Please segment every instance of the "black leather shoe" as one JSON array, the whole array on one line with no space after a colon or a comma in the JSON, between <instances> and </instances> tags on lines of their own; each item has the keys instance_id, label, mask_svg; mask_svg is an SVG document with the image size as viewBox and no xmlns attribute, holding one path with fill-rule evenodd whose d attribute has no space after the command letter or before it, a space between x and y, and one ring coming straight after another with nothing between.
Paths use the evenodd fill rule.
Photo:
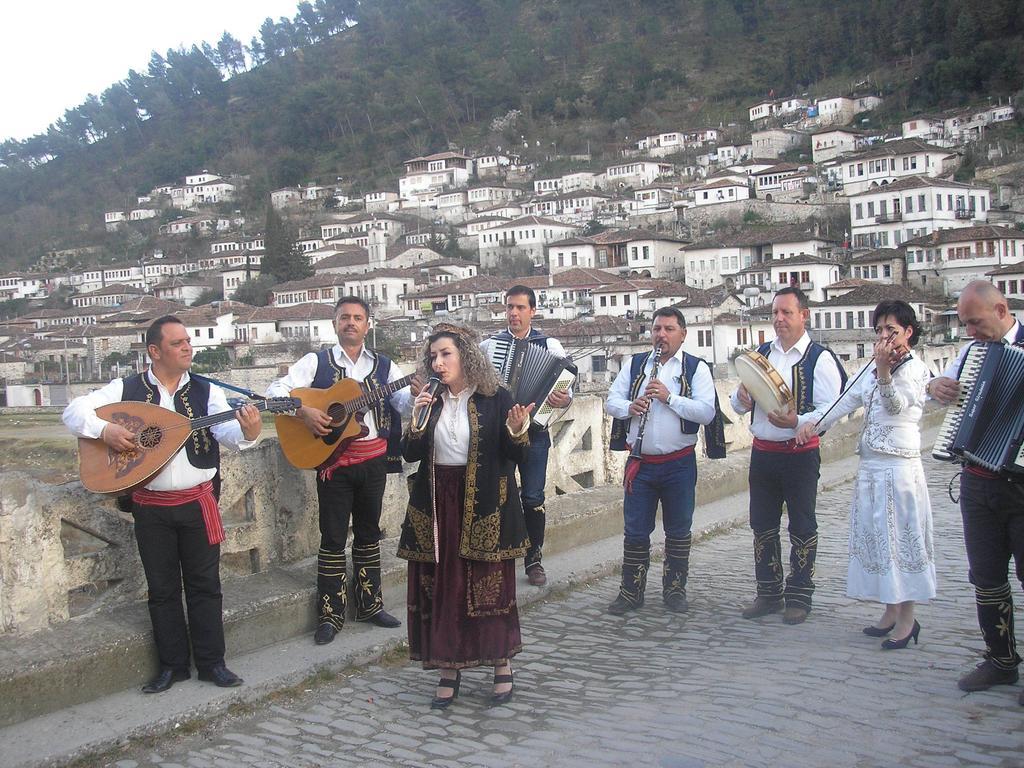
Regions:
<instances>
[{"instance_id":1,"label":"black leather shoe","mask_svg":"<svg viewBox=\"0 0 1024 768\"><path fill-rule=\"evenodd\" d=\"M512 685L508 690L502 693L492 693L491 706L499 706L508 702L512 699L514 691L514 676L510 667L508 674L494 674L493 681L494 686L501 684L508 683Z\"/></svg>"},{"instance_id":2,"label":"black leather shoe","mask_svg":"<svg viewBox=\"0 0 1024 768\"><path fill-rule=\"evenodd\" d=\"M895 623L894 623L887 627L879 627L874 625L868 626L863 628L862 632L866 635L873 637L883 637L890 633L895 628Z\"/></svg>"},{"instance_id":3,"label":"black leather shoe","mask_svg":"<svg viewBox=\"0 0 1024 768\"><path fill-rule=\"evenodd\" d=\"M243 680L228 669L223 664L219 664L207 669L198 671L198 679L202 681L213 682L216 686L224 688L231 687L236 687L242 685Z\"/></svg>"},{"instance_id":4,"label":"black leather shoe","mask_svg":"<svg viewBox=\"0 0 1024 768\"><path fill-rule=\"evenodd\" d=\"M317 628L314 636L314 640L317 645L326 645L333 641L337 634L337 630L331 623L322 623Z\"/></svg>"},{"instance_id":5,"label":"black leather shoe","mask_svg":"<svg viewBox=\"0 0 1024 768\"><path fill-rule=\"evenodd\" d=\"M372 616L361 621L375 625L384 628L396 628L401 626L401 621L386 611L382 610Z\"/></svg>"},{"instance_id":6,"label":"black leather shoe","mask_svg":"<svg viewBox=\"0 0 1024 768\"><path fill-rule=\"evenodd\" d=\"M148 694L161 693L171 688L174 683L190 679L190 671L177 669L163 668L158 676L146 684L142 688L142 692Z\"/></svg>"},{"instance_id":7,"label":"black leather shoe","mask_svg":"<svg viewBox=\"0 0 1024 768\"><path fill-rule=\"evenodd\" d=\"M440 689L452 690L451 696L435 696L431 702L431 709L447 709L458 695L461 682L461 670L457 670L456 678L448 678L442 677L437 686Z\"/></svg>"},{"instance_id":8,"label":"black leather shoe","mask_svg":"<svg viewBox=\"0 0 1024 768\"><path fill-rule=\"evenodd\" d=\"M744 619L753 619L780 612L784 610L784 603L782 599L772 599L758 595L750 605L743 609L741 614Z\"/></svg>"}]
</instances>

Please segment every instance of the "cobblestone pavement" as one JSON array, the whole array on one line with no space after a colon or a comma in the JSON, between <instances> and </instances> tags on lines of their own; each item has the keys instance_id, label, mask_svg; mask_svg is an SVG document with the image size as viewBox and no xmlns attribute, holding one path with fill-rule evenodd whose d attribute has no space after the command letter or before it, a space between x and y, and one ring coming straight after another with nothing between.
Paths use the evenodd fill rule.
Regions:
<instances>
[{"instance_id":1,"label":"cobblestone pavement","mask_svg":"<svg viewBox=\"0 0 1024 768\"><path fill-rule=\"evenodd\" d=\"M460 698L443 714L428 709L436 676L413 665L376 666L245 717L227 718L195 734L170 738L112 759L115 766L301 768L321 766L606 766L636 765L684 768L719 766L1024 766L1024 707L1018 706L1019 685L965 696L955 686L957 675L975 665L983 648L975 622L958 513L945 492L953 468L929 460L926 465L934 508L940 597L919 609L921 644L898 652L884 652L859 630L880 615L878 607L845 598L847 484L819 497L821 543L814 610L805 625L785 627L777 614L754 622L739 618L737 607L753 596L750 532L741 528L694 546L690 588L691 612L683 617L664 613L660 601L660 566L654 566L646 607L626 620L607 616L602 609L616 595L617 579L607 579L526 611L522 618L526 649L516 660L516 694L510 706L487 708L490 669L466 673Z\"/></svg>"}]
</instances>

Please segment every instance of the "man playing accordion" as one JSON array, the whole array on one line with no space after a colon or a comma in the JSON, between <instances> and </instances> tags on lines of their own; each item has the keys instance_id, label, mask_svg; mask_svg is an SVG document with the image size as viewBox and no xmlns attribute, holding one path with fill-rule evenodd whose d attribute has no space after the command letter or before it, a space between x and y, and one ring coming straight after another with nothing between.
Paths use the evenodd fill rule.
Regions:
<instances>
[{"instance_id":1,"label":"man playing accordion","mask_svg":"<svg viewBox=\"0 0 1024 768\"><path fill-rule=\"evenodd\" d=\"M519 464L521 498L530 545L525 557L525 570L530 585L542 586L548 582L542 560L546 518L544 505L547 463L551 440L547 429L533 422L529 430L530 443L525 460ZM507 290L505 297L507 329L483 341L480 346L485 356L493 362L493 347L503 342L525 339L559 358L568 357L560 342L532 328L532 319L536 312L536 298L533 289L523 285L515 285ZM571 390L551 392L547 400L549 407L566 409L572 402Z\"/></svg>"},{"instance_id":2,"label":"man playing accordion","mask_svg":"<svg viewBox=\"0 0 1024 768\"><path fill-rule=\"evenodd\" d=\"M963 691L981 691L996 685L1017 683L1020 659L1016 649L1014 631L1014 610L1007 569L1012 555L1018 579L1024 586L1024 485L968 463L960 476L960 503L969 568L969 580L975 586L978 621L986 646L985 658L976 668L959 679L958 686ZM968 284L959 297L957 311L968 336L973 339L939 377L932 379L927 389L930 396L944 404L952 403L959 394L959 379L968 350L976 342L1000 342L1024 346L1024 327L1011 315L1005 297L990 282L979 280ZM1024 692L1018 702L1024 705Z\"/></svg>"}]
</instances>

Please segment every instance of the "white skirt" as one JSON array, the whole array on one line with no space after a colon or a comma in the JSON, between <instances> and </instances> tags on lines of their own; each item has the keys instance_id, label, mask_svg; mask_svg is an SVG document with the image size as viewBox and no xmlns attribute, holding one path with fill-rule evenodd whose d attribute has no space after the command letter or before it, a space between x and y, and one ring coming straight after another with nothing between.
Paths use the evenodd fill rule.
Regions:
<instances>
[{"instance_id":1,"label":"white skirt","mask_svg":"<svg viewBox=\"0 0 1024 768\"><path fill-rule=\"evenodd\" d=\"M904 458L876 453L863 447L850 514L848 596L858 599L875 600L888 604L928 600L936 595L936 586L931 505L920 458Z\"/></svg>"}]
</instances>

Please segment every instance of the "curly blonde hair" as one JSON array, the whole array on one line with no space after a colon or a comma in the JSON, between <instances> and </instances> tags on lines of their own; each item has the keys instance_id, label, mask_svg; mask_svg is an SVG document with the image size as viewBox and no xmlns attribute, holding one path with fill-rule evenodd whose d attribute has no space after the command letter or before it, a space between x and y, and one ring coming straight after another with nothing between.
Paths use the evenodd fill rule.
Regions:
<instances>
[{"instance_id":1,"label":"curly blonde hair","mask_svg":"<svg viewBox=\"0 0 1024 768\"><path fill-rule=\"evenodd\" d=\"M434 375L431 365L430 346L441 338L451 338L459 352L462 369L468 386L475 387L477 392L485 396L494 396L501 384L493 367L479 348L479 336L470 328L449 323L438 323L425 341L421 354L419 374L427 378Z\"/></svg>"}]
</instances>

